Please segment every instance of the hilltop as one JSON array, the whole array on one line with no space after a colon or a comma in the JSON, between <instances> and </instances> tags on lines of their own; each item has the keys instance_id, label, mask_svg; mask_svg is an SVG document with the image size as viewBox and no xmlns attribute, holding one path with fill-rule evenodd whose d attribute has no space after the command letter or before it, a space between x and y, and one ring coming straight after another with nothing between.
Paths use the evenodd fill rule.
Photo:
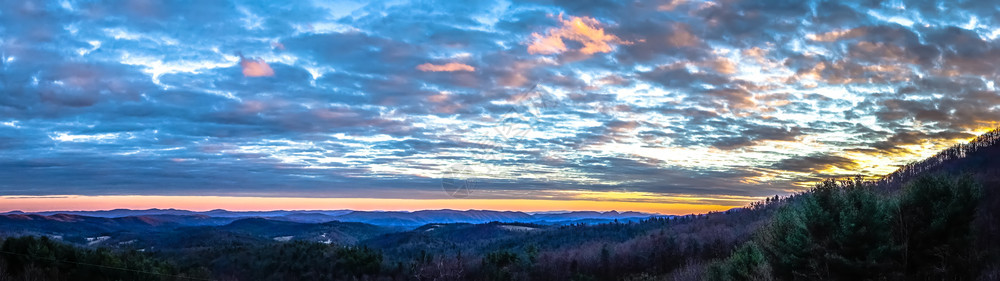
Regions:
<instances>
[{"instance_id":1,"label":"hilltop","mask_svg":"<svg viewBox=\"0 0 1000 281\"><path fill-rule=\"evenodd\" d=\"M1000 131L993 130L966 144L956 145L929 158L900 168L876 181L830 179L805 192L758 202L743 208L697 215L674 216L629 212L548 212L532 213L473 210L437 210L394 212L336 210L237 212L214 210L205 212L165 209L27 213L13 212L0 215L0 225L7 236L36 235L44 238L6 238L2 251L35 257L47 253L87 258L103 252L88 263L118 262L176 275L210 279L250 280L303 279L353 280L875 280L995 280L999 276L1000 222L997 184L1000 179ZM7 253L4 257L15 276L27 276L17 269L30 265L54 272L90 272L87 266L54 267ZM94 276L107 276L106 280L154 278L128 271L105 270Z\"/></svg>"}]
</instances>

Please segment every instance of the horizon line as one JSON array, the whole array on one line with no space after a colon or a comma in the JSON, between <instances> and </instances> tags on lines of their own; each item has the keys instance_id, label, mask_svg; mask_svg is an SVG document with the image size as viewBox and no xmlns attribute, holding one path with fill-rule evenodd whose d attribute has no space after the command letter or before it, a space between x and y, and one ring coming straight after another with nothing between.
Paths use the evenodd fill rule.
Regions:
<instances>
[{"instance_id":1,"label":"horizon line","mask_svg":"<svg viewBox=\"0 0 1000 281\"><path fill-rule=\"evenodd\" d=\"M465 212L478 211L501 212L512 212L529 214L552 213L596 212L604 214L613 212L620 213L636 213L652 215L671 216L666 214L626 210L623 211L615 210L602 211L598 210L558 210L536 211L499 210L493 209L452 209L448 208L440 209L397 210L366 210L344 209L278 209L258 210L242 211L238 210L216 209L201 211L173 208L149 208L143 209L121 208L113 209L85 210L76 210L58 209L39 211L7 210L7 211L0 210L0 214L8 214L17 213L30 214L49 213L72 212L99 212L122 211L151 211L155 210L168 211L184 211L196 213L204 213L216 211L233 212L261 213L270 212L324 212L339 211L362 212L398 212L411 213L425 211L452 211Z\"/></svg>"},{"instance_id":2,"label":"horizon line","mask_svg":"<svg viewBox=\"0 0 1000 281\"><path fill-rule=\"evenodd\" d=\"M122 209L134 210L167 209L201 212L220 210L235 212L300 211L330 211L339 210L385 212L411 212L433 210L444 210L469 211L473 210L521 212L525 213L542 212L564 212L583 211L606 212L623 210L660 215L677 215L700 214L744 207L751 202L729 202L725 204L718 202L644 202L601 200L504 199L411 199L389 198L330 198L284 197L208 196L184 195L59 195L57 196L0 196L0 212L8 212L19 211L25 213L52 212L86 212Z\"/></svg>"}]
</instances>

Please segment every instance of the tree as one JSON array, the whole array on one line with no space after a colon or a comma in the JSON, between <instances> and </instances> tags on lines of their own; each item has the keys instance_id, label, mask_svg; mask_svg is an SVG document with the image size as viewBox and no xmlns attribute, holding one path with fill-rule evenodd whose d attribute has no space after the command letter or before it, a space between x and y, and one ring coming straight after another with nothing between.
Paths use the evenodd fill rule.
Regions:
<instances>
[{"instance_id":1,"label":"tree","mask_svg":"<svg viewBox=\"0 0 1000 281\"><path fill-rule=\"evenodd\" d=\"M898 219L895 232L901 242L901 256L907 276L916 279L951 280L967 280L974 279L980 270L978 261L980 253L974 247L974 234L972 225L982 194L981 187L968 175L955 178L938 175L919 177L905 187L897 208Z\"/></svg>"},{"instance_id":2,"label":"tree","mask_svg":"<svg viewBox=\"0 0 1000 281\"><path fill-rule=\"evenodd\" d=\"M728 276L733 280L746 280L761 281L772 280L770 265L768 263L763 252L755 242L749 241L733 252L733 255L727 261L725 267Z\"/></svg>"},{"instance_id":3,"label":"tree","mask_svg":"<svg viewBox=\"0 0 1000 281\"><path fill-rule=\"evenodd\" d=\"M483 269L488 281L489 280L493 280L497 281L504 280L514 280L513 275L514 267L521 261L517 254L507 250L501 250L487 254L483 261Z\"/></svg>"},{"instance_id":4,"label":"tree","mask_svg":"<svg viewBox=\"0 0 1000 281\"><path fill-rule=\"evenodd\" d=\"M760 247L754 241L749 241L738 248L726 259L720 262L716 262L709 266L704 279L711 281L768 281L774 279L772 275L769 263Z\"/></svg>"},{"instance_id":5,"label":"tree","mask_svg":"<svg viewBox=\"0 0 1000 281\"><path fill-rule=\"evenodd\" d=\"M841 280L848 279L878 279L887 274L886 268L890 266L893 249L891 226L892 217L885 199L874 192L870 186L858 178L847 181L828 180L819 184L809 192L801 195L779 212L772 223L759 238L768 250L769 258L775 262L774 270L777 277L781 279Z\"/></svg>"}]
</instances>

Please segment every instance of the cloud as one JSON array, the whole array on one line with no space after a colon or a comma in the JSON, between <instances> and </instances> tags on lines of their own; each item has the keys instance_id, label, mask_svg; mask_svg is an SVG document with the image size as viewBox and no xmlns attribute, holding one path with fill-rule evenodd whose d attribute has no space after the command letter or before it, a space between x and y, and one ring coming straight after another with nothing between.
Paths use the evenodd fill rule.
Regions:
<instances>
[{"instance_id":1,"label":"cloud","mask_svg":"<svg viewBox=\"0 0 1000 281\"><path fill-rule=\"evenodd\" d=\"M759 144L764 141L792 141L803 135L802 129L796 127L788 128L773 126L749 124L744 124L742 129L714 140L711 144L714 147L725 150L731 150Z\"/></svg>"},{"instance_id":2,"label":"cloud","mask_svg":"<svg viewBox=\"0 0 1000 281\"><path fill-rule=\"evenodd\" d=\"M245 77L259 77L274 76L274 71L263 59L255 58L246 58L241 56L240 61L240 65L242 68L242 72Z\"/></svg>"},{"instance_id":3,"label":"cloud","mask_svg":"<svg viewBox=\"0 0 1000 281\"><path fill-rule=\"evenodd\" d=\"M854 28L856 29L842 30L836 30L823 33L819 34L809 34L805 37L810 40L824 42L831 42L839 40L858 37L866 34L866 29L862 28Z\"/></svg>"},{"instance_id":4,"label":"cloud","mask_svg":"<svg viewBox=\"0 0 1000 281\"><path fill-rule=\"evenodd\" d=\"M732 61L728 59L719 57L711 60L700 62L700 64L721 74L731 75L737 73L737 65Z\"/></svg>"},{"instance_id":5,"label":"cloud","mask_svg":"<svg viewBox=\"0 0 1000 281\"><path fill-rule=\"evenodd\" d=\"M994 26L1000 25L987 2L932 1L908 3L906 9L860 1L575 1L553 0L478 1L473 4L444 1L366 2L335 7L266 2L211 1L200 5L176 5L152 0L133 5L71 0L48 6L35 1L0 1L0 26L6 27L0 53L0 160L2 194L148 194L157 192L183 194L215 193L272 196L287 194L357 195L363 186L366 196L399 197L438 192L440 168L462 163L498 172L482 185L482 196L526 198L560 188L588 191L632 189L657 193L770 195L796 190L803 173L855 168L872 175L994 126L1000 118L1000 93L995 85L1000 57ZM497 141L496 127L504 113L532 109L532 132L517 142ZM843 157L891 157L891 161L852 165ZM530 94L544 96L544 106L517 103Z\"/></svg>"},{"instance_id":6,"label":"cloud","mask_svg":"<svg viewBox=\"0 0 1000 281\"><path fill-rule=\"evenodd\" d=\"M773 168L785 171L802 172L816 172L828 169L834 167L848 171L857 170L860 166L852 159L840 156L828 154L814 154L805 156L786 158L772 165Z\"/></svg>"},{"instance_id":7,"label":"cloud","mask_svg":"<svg viewBox=\"0 0 1000 281\"><path fill-rule=\"evenodd\" d=\"M658 11L672 11L678 7L679 6L686 3L688 1L686 0L670 0L665 3L659 5L657 8Z\"/></svg>"},{"instance_id":8,"label":"cloud","mask_svg":"<svg viewBox=\"0 0 1000 281\"><path fill-rule=\"evenodd\" d=\"M565 42L566 40L576 42L582 45L577 51L587 55L598 53L606 53L611 52L615 44L626 45L634 44L630 41L623 40L612 34L606 33L600 22L593 18L587 17L580 17L570 16L569 19L563 19L563 15L560 14L558 20L561 25L560 27L547 30L545 35L537 33L532 33L532 39L528 49L529 54L540 54L547 55L563 53L569 50Z\"/></svg>"},{"instance_id":9,"label":"cloud","mask_svg":"<svg viewBox=\"0 0 1000 281\"><path fill-rule=\"evenodd\" d=\"M695 46L700 44L700 39L696 36L690 33L687 26L682 24L678 24L674 26L674 32L667 37L667 41L670 45L678 47L690 47Z\"/></svg>"},{"instance_id":10,"label":"cloud","mask_svg":"<svg viewBox=\"0 0 1000 281\"><path fill-rule=\"evenodd\" d=\"M688 68L686 63L675 63L673 64L661 65L654 69L646 72L639 73L639 76L647 81L656 83L669 88L686 88L695 86L699 86L703 84L716 85L724 85L730 82L729 77L713 73L694 71Z\"/></svg>"},{"instance_id":11,"label":"cloud","mask_svg":"<svg viewBox=\"0 0 1000 281\"><path fill-rule=\"evenodd\" d=\"M451 62L441 65L437 65L429 63L420 64L416 68L421 71L428 72L447 72L466 71L468 72L475 71L475 68L469 65L460 63Z\"/></svg>"}]
</instances>

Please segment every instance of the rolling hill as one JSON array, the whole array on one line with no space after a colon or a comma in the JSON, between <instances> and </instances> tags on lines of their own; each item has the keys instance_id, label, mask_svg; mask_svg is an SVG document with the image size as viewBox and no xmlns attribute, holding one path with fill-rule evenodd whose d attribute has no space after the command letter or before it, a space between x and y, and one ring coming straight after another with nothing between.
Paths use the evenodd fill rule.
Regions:
<instances>
[{"instance_id":1,"label":"rolling hill","mask_svg":"<svg viewBox=\"0 0 1000 281\"><path fill-rule=\"evenodd\" d=\"M604 223L616 220L633 220L661 216L657 214L634 212L620 212L615 211L601 212L589 211L555 212L532 214L523 212L479 210L425 210L409 212L403 211L368 211L334 210L330 211L318 210L288 211L283 210L255 212L216 210L201 212L171 209L157 209L139 210L118 209L98 211L52 211L28 213L17 211L8 212L3 214L12 216L27 215L40 215L44 216L65 215L110 218L137 217L152 218L158 221L172 222L182 225L221 225L245 218L260 218L305 223L322 223L335 221L368 223L373 225L416 227L432 223L466 223L509 222L556 224L583 223Z\"/></svg>"},{"instance_id":2,"label":"rolling hill","mask_svg":"<svg viewBox=\"0 0 1000 281\"><path fill-rule=\"evenodd\" d=\"M118 210L87 212L8 213L0 216L0 230L6 236L40 235L76 245L59 249L107 249L124 259L149 260L145 264L176 264L176 272L209 279L270 280L330 279L335 280L814 280L996 280L1000 275L1000 205L997 186L1000 181L1000 131L994 130L966 144L958 145L922 161L907 165L877 181L827 180L808 191L722 212L683 216L667 216L630 212L523 212L432 210L409 212L339 211L195 212L180 210ZM54 241L15 240L25 255L44 253L33 250Z\"/></svg>"}]
</instances>

